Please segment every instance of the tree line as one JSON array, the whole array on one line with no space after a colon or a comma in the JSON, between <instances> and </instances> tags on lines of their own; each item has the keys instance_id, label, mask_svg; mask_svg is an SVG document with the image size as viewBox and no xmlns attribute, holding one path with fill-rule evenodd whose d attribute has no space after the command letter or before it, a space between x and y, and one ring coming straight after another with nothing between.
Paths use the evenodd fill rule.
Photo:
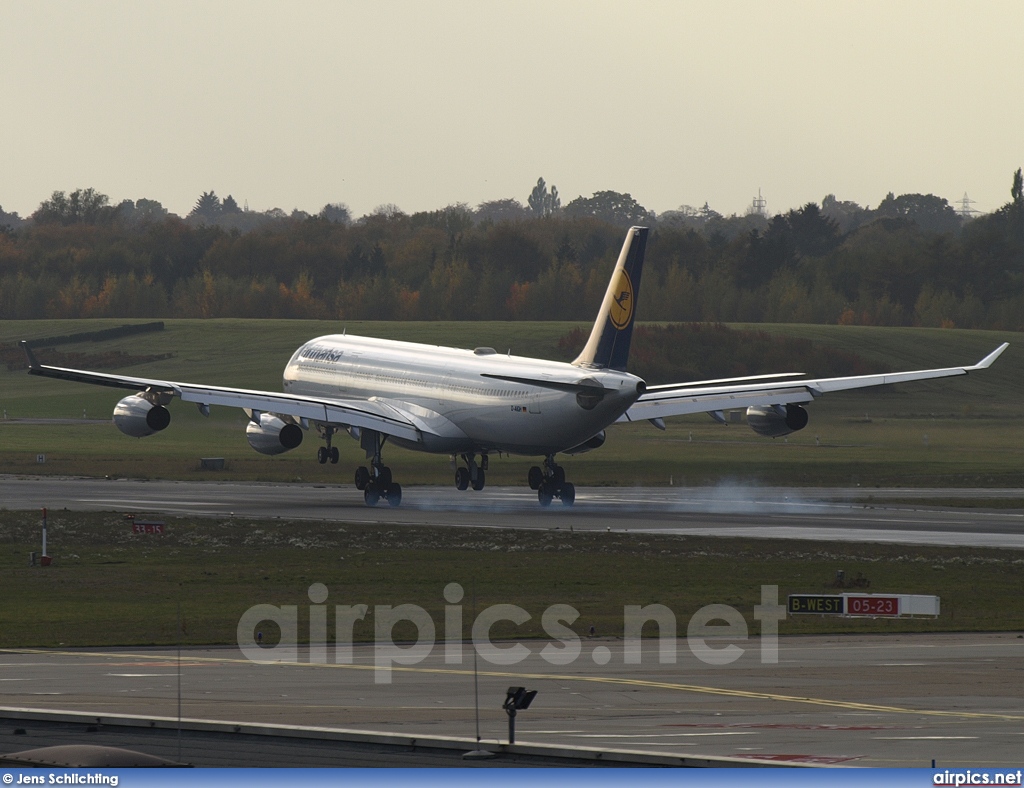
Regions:
<instances>
[{"instance_id":1,"label":"tree line","mask_svg":"<svg viewBox=\"0 0 1024 788\"><path fill-rule=\"evenodd\" d=\"M604 191L563 204L556 188L539 179L525 205L514 199L487 201L474 209L462 203L411 215L387 204L356 220L344 204L329 204L318 212L250 211L232 198L204 192L188 217L178 217L153 200L112 202L93 189L54 193L27 220L0 210L0 319L98 317L134 318L219 317L433 320L589 320L598 307L627 226L641 223L652 227L638 312L641 320L723 322L785 322L940 326L1024 330L1024 197L1020 169L1013 176L1009 201L995 212L967 220L942 199L931 195L888 195L874 210L832 197L771 217L754 212L725 217L706 206L653 214L627 194Z\"/></svg>"}]
</instances>

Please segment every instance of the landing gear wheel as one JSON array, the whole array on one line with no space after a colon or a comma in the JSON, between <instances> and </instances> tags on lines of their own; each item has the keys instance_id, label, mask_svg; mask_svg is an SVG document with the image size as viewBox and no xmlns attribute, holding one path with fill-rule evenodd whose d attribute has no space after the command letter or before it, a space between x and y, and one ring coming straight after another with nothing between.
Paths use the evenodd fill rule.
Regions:
<instances>
[{"instance_id":1,"label":"landing gear wheel","mask_svg":"<svg viewBox=\"0 0 1024 788\"><path fill-rule=\"evenodd\" d=\"M549 506L554 498L559 498L564 506L571 507L575 501L575 489L574 485L566 481L565 470L555 462L555 454L550 454L545 457L543 467L533 466L529 469L528 478L531 489L537 490L539 503L544 507Z\"/></svg>"},{"instance_id":2,"label":"landing gear wheel","mask_svg":"<svg viewBox=\"0 0 1024 788\"><path fill-rule=\"evenodd\" d=\"M329 458L329 450L325 447L319 447L317 453L317 459L320 464L326 464Z\"/></svg>"},{"instance_id":3,"label":"landing gear wheel","mask_svg":"<svg viewBox=\"0 0 1024 788\"><path fill-rule=\"evenodd\" d=\"M368 430L360 434L361 447L367 451L367 457L370 461L370 467L359 467L355 473L355 482L357 487L363 490L366 505L372 507L377 505L382 497L392 506L398 506L402 498L402 490L400 484L394 483L391 469L383 463L382 448L388 436ZM333 449L336 457L337 449Z\"/></svg>"},{"instance_id":4,"label":"landing gear wheel","mask_svg":"<svg viewBox=\"0 0 1024 788\"><path fill-rule=\"evenodd\" d=\"M470 481L469 469L460 467L455 471L455 485L458 490L463 491L469 487Z\"/></svg>"},{"instance_id":5,"label":"landing gear wheel","mask_svg":"<svg viewBox=\"0 0 1024 788\"><path fill-rule=\"evenodd\" d=\"M474 491L480 491L484 489L485 483L485 474L483 469L477 469L477 478L472 481L472 487Z\"/></svg>"},{"instance_id":6,"label":"landing gear wheel","mask_svg":"<svg viewBox=\"0 0 1024 788\"><path fill-rule=\"evenodd\" d=\"M333 464L338 464L340 457L340 453L338 447L333 447L329 449L329 461Z\"/></svg>"}]
</instances>

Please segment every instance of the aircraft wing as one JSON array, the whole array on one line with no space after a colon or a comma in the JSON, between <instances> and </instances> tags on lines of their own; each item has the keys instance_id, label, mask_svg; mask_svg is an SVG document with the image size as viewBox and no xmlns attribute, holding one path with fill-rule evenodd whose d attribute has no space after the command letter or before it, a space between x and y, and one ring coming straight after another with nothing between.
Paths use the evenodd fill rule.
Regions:
<instances>
[{"instance_id":1,"label":"aircraft wing","mask_svg":"<svg viewBox=\"0 0 1024 788\"><path fill-rule=\"evenodd\" d=\"M1004 343L975 365L937 369L796 381L792 380L758 383L740 383L736 385L672 384L653 387L642 395L619 420L620 422L659 419L664 417L749 407L808 402L827 393L859 388L962 375L989 367L1007 347L1009 343Z\"/></svg>"},{"instance_id":2,"label":"aircraft wing","mask_svg":"<svg viewBox=\"0 0 1024 788\"><path fill-rule=\"evenodd\" d=\"M29 360L29 373L33 375L118 388L139 392L148 391L179 397L182 401L195 403L201 406L219 405L287 416L334 425L354 426L417 442L421 441L425 423L389 403L383 401L319 398L284 393L201 385L163 380L143 378L40 365L28 346L22 343Z\"/></svg>"}]
</instances>

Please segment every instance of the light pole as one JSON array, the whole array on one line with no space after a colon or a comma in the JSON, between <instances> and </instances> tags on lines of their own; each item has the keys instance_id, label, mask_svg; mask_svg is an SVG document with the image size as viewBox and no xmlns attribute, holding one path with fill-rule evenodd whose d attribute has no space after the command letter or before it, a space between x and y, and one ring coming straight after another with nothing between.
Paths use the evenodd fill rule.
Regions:
<instances>
[{"instance_id":1,"label":"light pole","mask_svg":"<svg viewBox=\"0 0 1024 788\"><path fill-rule=\"evenodd\" d=\"M515 718L518 710L524 710L528 709L537 694L537 690L529 691L522 687L508 687L507 694L503 706L509 718L509 745L515 744Z\"/></svg>"}]
</instances>

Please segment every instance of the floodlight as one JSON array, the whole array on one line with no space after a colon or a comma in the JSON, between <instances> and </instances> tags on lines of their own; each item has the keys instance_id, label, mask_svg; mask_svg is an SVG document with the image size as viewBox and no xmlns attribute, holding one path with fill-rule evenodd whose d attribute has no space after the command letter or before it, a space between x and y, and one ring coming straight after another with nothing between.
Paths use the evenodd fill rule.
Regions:
<instances>
[{"instance_id":1,"label":"floodlight","mask_svg":"<svg viewBox=\"0 0 1024 788\"><path fill-rule=\"evenodd\" d=\"M527 710L538 693L536 690L527 690L523 687L509 687L506 693L506 698L503 704L503 708L509 716L509 744L514 744L515 738L515 718L518 710Z\"/></svg>"}]
</instances>

